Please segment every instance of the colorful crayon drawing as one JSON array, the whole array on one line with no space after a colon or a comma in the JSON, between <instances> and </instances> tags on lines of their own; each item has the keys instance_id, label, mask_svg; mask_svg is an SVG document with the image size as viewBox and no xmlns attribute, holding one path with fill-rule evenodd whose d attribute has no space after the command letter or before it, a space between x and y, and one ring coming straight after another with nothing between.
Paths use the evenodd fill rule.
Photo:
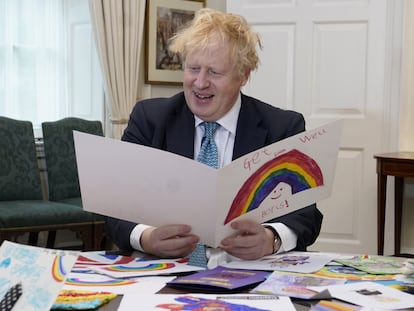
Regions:
<instances>
[{"instance_id":1,"label":"colorful crayon drawing","mask_svg":"<svg viewBox=\"0 0 414 311\"><path fill-rule=\"evenodd\" d=\"M314 274L323 277L335 278L344 279L351 281L361 281L365 280L378 281L394 280L394 275L390 274L384 274L380 275L370 274L352 267L332 265L333 266L326 266L321 269Z\"/></svg>"},{"instance_id":2,"label":"colorful crayon drawing","mask_svg":"<svg viewBox=\"0 0 414 311\"><path fill-rule=\"evenodd\" d=\"M62 282L65 280L66 274L70 271L66 271L63 262L63 257L58 255L58 256L55 257L53 261L51 270L53 279L57 282Z\"/></svg>"},{"instance_id":3,"label":"colorful crayon drawing","mask_svg":"<svg viewBox=\"0 0 414 311\"><path fill-rule=\"evenodd\" d=\"M335 261L344 265L349 266L368 273L373 274L398 274L402 273L402 267L403 269L405 258L396 257L378 256L373 255L371 256L355 256L351 258L347 259L336 259Z\"/></svg>"},{"instance_id":4,"label":"colorful crayon drawing","mask_svg":"<svg viewBox=\"0 0 414 311\"><path fill-rule=\"evenodd\" d=\"M116 265L104 267L100 268L105 271L124 272L140 272L153 271L166 270L174 268L176 266L174 263L170 263L166 262L168 263L151 263L144 266L139 267L120 265Z\"/></svg>"},{"instance_id":5,"label":"colorful crayon drawing","mask_svg":"<svg viewBox=\"0 0 414 311\"><path fill-rule=\"evenodd\" d=\"M324 287L334 285L341 285L345 283L345 280L317 277L311 274L307 274L289 273L274 271L267 279L252 290L251 292L255 293L279 295L287 296L305 299L313 299L319 292L309 288L315 286L322 286Z\"/></svg>"},{"instance_id":6,"label":"colorful crayon drawing","mask_svg":"<svg viewBox=\"0 0 414 311\"><path fill-rule=\"evenodd\" d=\"M4 241L0 248L0 297L3 297L8 289L14 284L22 283L22 293L20 297L13 308L15 310L36 311L49 310L63 285L65 277L69 272L74 264L79 253L77 252L49 249L15 243L7 241Z\"/></svg>"},{"instance_id":7,"label":"colorful crayon drawing","mask_svg":"<svg viewBox=\"0 0 414 311\"><path fill-rule=\"evenodd\" d=\"M341 302L336 302L325 300L321 300L310 310L315 311L356 311L361 310L362 307L349 304Z\"/></svg>"},{"instance_id":8,"label":"colorful crayon drawing","mask_svg":"<svg viewBox=\"0 0 414 311\"><path fill-rule=\"evenodd\" d=\"M275 259L271 259L269 262L271 267L275 269L280 268L284 268L288 266L294 266L301 265L309 263L310 256L305 256L289 255L285 255L283 256Z\"/></svg>"},{"instance_id":9,"label":"colorful crayon drawing","mask_svg":"<svg viewBox=\"0 0 414 311\"><path fill-rule=\"evenodd\" d=\"M135 284L138 282L126 279L112 279L114 278L100 279L96 280L84 278L74 277L68 277L65 281L66 285L87 287L96 286L112 287L117 286L123 286Z\"/></svg>"},{"instance_id":10,"label":"colorful crayon drawing","mask_svg":"<svg viewBox=\"0 0 414 311\"><path fill-rule=\"evenodd\" d=\"M171 259L172 260L157 260L137 262L133 262L121 265L114 265L102 266L90 267L92 272L100 274L105 275L114 278L129 278L133 277L155 275L176 273L196 271L201 270L205 268L188 265L179 261ZM82 272L81 270L76 272Z\"/></svg>"},{"instance_id":11,"label":"colorful crayon drawing","mask_svg":"<svg viewBox=\"0 0 414 311\"><path fill-rule=\"evenodd\" d=\"M296 193L312 188L322 186L324 181L322 172L317 162L305 154L293 148L292 150L277 156L264 164L247 179L242 186L235 197L225 220L224 224L228 223L232 220L257 208L266 200L274 201L273 204L282 207L288 207L289 203L288 198Z\"/></svg>"},{"instance_id":12,"label":"colorful crayon drawing","mask_svg":"<svg viewBox=\"0 0 414 311\"><path fill-rule=\"evenodd\" d=\"M108 254L104 252L84 252L78 256L77 260L73 268L73 271L82 271L86 272L90 270L90 268L95 267L111 265L122 265L131 263L141 261L141 258L136 258L128 256L119 255L113 254Z\"/></svg>"},{"instance_id":13,"label":"colorful crayon drawing","mask_svg":"<svg viewBox=\"0 0 414 311\"><path fill-rule=\"evenodd\" d=\"M179 303L172 303L158 304L156 307L173 311L183 310L194 311L212 310L229 311L237 310L238 311L266 311L266 309L261 309L253 307L246 305L230 303L223 300L217 299L209 299L190 296L181 296L174 299Z\"/></svg>"}]
</instances>

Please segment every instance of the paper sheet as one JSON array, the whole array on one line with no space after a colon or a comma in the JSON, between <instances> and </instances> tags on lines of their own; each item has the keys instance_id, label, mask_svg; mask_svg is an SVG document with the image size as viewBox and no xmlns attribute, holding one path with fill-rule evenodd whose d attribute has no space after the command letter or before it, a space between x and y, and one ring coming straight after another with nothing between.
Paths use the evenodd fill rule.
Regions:
<instances>
[{"instance_id":1,"label":"paper sheet","mask_svg":"<svg viewBox=\"0 0 414 311\"><path fill-rule=\"evenodd\" d=\"M194 272L206 269L190 265L189 266L186 262L182 263L174 260L162 259L157 260L153 260L140 262L136 262L119 265L112 265L96 267L93 267L92 270L97 273L106 275L115 278L127 278L144 276L157 275L163 275L183 273Z\"/></svg>"},{"instance_id":2,"label":"paper sheet","mask_svg":"<svg viewBox=\"0 0 414 311\"><path fill-rule=\"evenodd\" d=\"M49 310L53 304L61 289L66 276L71 269L78 255L78 252L47 249L5 241L1 244L0 253L0 299L4 296L8 289L15 284L21 282L23 292L12 310L39 311Z\"/></svg>"},{"instance_id":3,"label":"paper sheet","mask_svg":"<svg viewBox=\"0 0 414 311\"><path fill-rule=\"evenodd\" d=\"M170 294L162 294L148 295L137 294L133 295L124 295L118 311L135 310L139 304L141 310L242 310L267 311L272 310L295 311L296 309L291 301L289 297L264 296L244 294L227 295L189 294L176 295ZM246 297L252 297L250 299Z\"/></svg>"},{"instance_id":4,"label":"paper sheet","mask_svg":"<svg viewBox=\"0 0 414 311\"><path fill-rule=\"evenodd\" d=\"M325 287L308 287L317 291L322 291L327 290L332 297L358 305L365 307L372 308L375 310L389 310L414 308L414 295L408 294L391 287L372 282L357 282L355 283Z\"/></svg>"},{"instance_id":5,"label":"paper sheet","mask_svg":"<svg viewBox=\"0 0 414 311\"><path fill-rule=\"evenodd\" d=\"M309 273L313 273L321 269L337 257L335 254L314 252L304 252L293 251L285 253L268 255L256 260L243 260L235 258L228 262L222 264L223 266L238 269L251 269L273 271L275 270L288 272Z\"/></svg>"},{"instance_id":6,"label":"paper sheet","mask_svg":"<svg viewBox=\"0 0 414 311\"><path fill-rule=\"evenodd\" d=\"M320 277L309 274L294 273L274 271L265 281L261 283L250 292L254 293L271 294L306 299L315 299L315 296L322 298L316 291L309 289L309 286L329 286L343 284L347 281L346 280L325 278ZM329 296L324 298L330 298Z\"/></svg>"},{"instance_id":7,"label":"paper sheet","mask_svg":"<svg viewBox=\"0 0 414 311\"><path fill-rule=\"evenodd\" d=\"M68 275L65 281L64 289L73 290L108 291L118 294L136 293L138 292L151 294L155 293L165 286L165 283L170 281L176 276L157 276L168 270L171 272L194 271L198 268L182 264L178 265L184 269L180 270L174 263L179 263L179 260L150 260L139 257L134 257L108 253L104 251L93 251L80 253L71 271ZM141 267L136 271L130 267ZM100 275L100 269L103 269Z\"/></svg>"},{"instance_id":8,"label":"paper sheet","mask_svg":"<svg viewBox=\"0 0 414 311\"><path fill-rule=\"evenodd\" d=\"M74 131L74 138L83 206L85 210L135 222L156 226L167 224L189 224L205 244L216 248L222 239L233 232L229 224L236 219L252 219L261 223L309 205L330 196L335 171L342 126L342 121L335 121L319 127L299 134L257 150L238 159L220 169L216 170L198 162L172 153L144 146Z\"/></svg>"},{"instance_id":9,"label":"paper sheet","mask_svg":"<svg viewBox=\"0 0 414 311\"><path fill-rule=\"evenodd\" d=\"M105 275L101 275L92 273L74 273L70 272L62 289L75 290L104 291L108 291L117 294L134 294L138 293L149 294L154 294L163 288L165 284L175 278L175 276L149 276L137 278L118 279L109 277Z\"/></svg>"}]
</instances>

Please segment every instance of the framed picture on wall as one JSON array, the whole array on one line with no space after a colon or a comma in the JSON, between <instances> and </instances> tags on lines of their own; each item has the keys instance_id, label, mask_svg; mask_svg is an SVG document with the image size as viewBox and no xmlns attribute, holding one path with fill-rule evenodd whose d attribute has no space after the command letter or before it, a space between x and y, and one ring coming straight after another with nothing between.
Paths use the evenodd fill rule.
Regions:
<instances>
[{"instance_id":1,"label":"framed picture on wall","mask_svg":"<svg viewBox=\"0 0 414 311\"><path fill-rule=\"evenodd\" d=\"M145 41L146 45L145 54L145 83L150 84L182 85L182 63L180 57L175 53L171 53L168 49L168 41L182 26L193 19L196 11L205 6L205 0L147 0L145 19L146 23L146 34Z\"/></svg>"}]
</instances>

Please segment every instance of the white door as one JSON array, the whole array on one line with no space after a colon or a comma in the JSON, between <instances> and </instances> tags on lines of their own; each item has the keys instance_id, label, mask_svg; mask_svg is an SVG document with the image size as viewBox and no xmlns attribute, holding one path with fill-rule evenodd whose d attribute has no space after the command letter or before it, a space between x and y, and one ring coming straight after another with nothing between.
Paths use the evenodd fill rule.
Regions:
<instances>
[{"instance_id":1,"label":"white door","mask_svg":"<svg viewBox=\"0 0 414 311\"><path fill-rule=\"evenodd\" d=\"M298 111L304 114L309 129L334 119L344 119L344 127L332 196L328 199L317 203L324 216L322 232L311 250L377 254L376 164L373 155L387 149L387 143L390 139L388 119L389 107L387 91L389 80L387 74L388 50L390 43L386 41L390 18L392 3L385 0L370 1L366 0L283 0L227 0L227 11L242 14L260 35L263 46L259 70L253 74L244 92L277 106Z\"/></svg>"}]
</instances>

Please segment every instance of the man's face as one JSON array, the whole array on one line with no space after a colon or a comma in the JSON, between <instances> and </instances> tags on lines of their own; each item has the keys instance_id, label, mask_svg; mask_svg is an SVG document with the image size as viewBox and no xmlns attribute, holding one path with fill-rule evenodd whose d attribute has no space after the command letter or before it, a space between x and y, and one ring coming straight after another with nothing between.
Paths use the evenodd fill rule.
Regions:
<instances>
[{"instance_id":1,"label":"man's face","mask_svg":"<svg viewBox=\"0 0 414 311\"><path fill-rule=\"evenodd\" d=\"M233 106L239 94L241 88L246 82L248 78L248 73L243 77L239 76L236 65L229 55L229 50L227 42L215 47L210 47L203 50L197 49L188 54L184 66L184 76L183 85L185 97L190 110L204 121L216 121L227 113Z\"/></svg>"}]
</instances>

